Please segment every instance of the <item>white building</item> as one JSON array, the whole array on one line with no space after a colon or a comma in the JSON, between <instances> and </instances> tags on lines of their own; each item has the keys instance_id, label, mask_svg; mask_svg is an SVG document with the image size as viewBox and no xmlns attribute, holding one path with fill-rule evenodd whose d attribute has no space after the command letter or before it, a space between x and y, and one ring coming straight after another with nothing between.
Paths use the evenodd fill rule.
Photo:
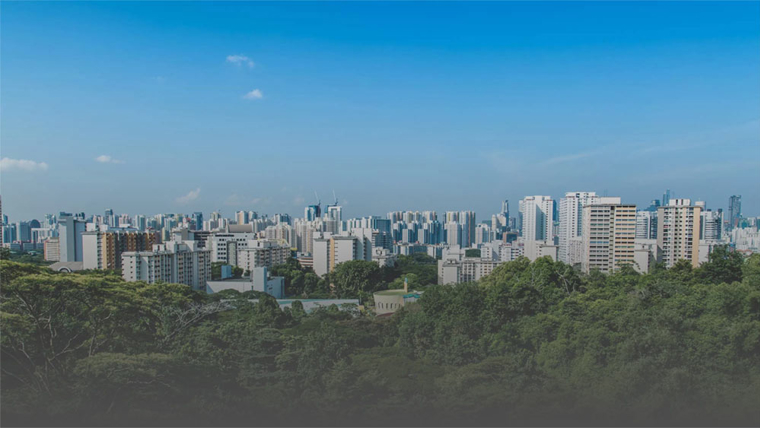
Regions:
<instances>
[{"instance_id":1,"label":"white building","mask_svg":"<svg viewBox=\"0 0 760 428\"><path fill-rule=\"evenodd\" d=\"M530 261L534 261L539 258L549 256L552 260L556 261L558 257L558 246L553 244L553 242L549 241L523 240L524 254Z\"/></svg>"},{"instance_id":2,"label":"white building","mask_svg":"<svg viewBox=\"0 0 760 428\"><path fill-rule=\"evenodd\" d=\"M644 274L649 273L656 263L659 258L659 254L656 239L635 239L634 244L634 269L640 273Z\"/></svg>"},{"instance_id":3,"label":"white building","mask_svg":"<svg viewBox=\"0 0 760 428\"><path fill-rule=\"evenodd\" d=\"M559 225L558 236L559 240L558 259L567 264L574 265L582 263L582 254L576 252L577 246L571 245L571 241L582 236L582 222L583 208L587 205L599 203L599 198L595 192L566 192L565 197L560 200L559 209Z\"/></svg>"},{"instance_id":4,"label":"white building","mask_svg":"<svg viewBox=\"0 0 760 428\"><path fill-rule=\"evenodd\" d=\"M255 239L257 235L252 232L233 233L225 232L217 232L209 237L206 246L210 249L212 262L219 262L236 266L240 265L238 259L240 252L248 247L248 242Z\"/></svg>"},{"instance_id":5,"label":"white building","mask_svg":"<svg viewBox=\"0 0 760 428\"><path fill-rule=\"evenodd\" d=\"M196 241L169 241L163 244L154 245L152 251L126 252L122 254L122 275L124 280L129 282L136 281L144 281L149 283L164 282L185 284L197 290L205 290L206 283L211 277L211 255L209 250L198 249Z\"/></svg>"},{"instance_id":6,"label":"white building","mask_svg":"<svg viewBox=\"0 0 760 428\"><path fill-rule=\"evenodd\" d=\"M549 239L553 239L554 233L554 205L551 196L528 196L519 202L519 210L522 220L522 235L526 240L539 241L545 241Z\"/></svg>"}]
</instances>

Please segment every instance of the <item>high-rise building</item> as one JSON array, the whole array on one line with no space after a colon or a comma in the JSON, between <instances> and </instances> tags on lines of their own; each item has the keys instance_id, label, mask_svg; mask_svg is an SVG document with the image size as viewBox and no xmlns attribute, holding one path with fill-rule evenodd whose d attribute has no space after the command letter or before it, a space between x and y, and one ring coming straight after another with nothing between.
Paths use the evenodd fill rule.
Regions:
<instances>
[{"instance_id":1,"label":"high-rise building","mask_svg":"<svg viewBox=\"0 0 760 428\"><path fill-rule=\"evenodd\" d=\"M160 244L159 234L155 232L129 232L114 230L110 230L106 232L96 231L86 232L82 234L83 254L83 269L103 269L114 270L122 268L122 254L125 252L134 252L151 251L154 244Z\"/></svg>"},{"instance_id":2,"label":"high-rise building","mask_svg":"<svg viewBox=\"0 0 760 428\"><path fill-rule=\"evenodd\" d=\"M163 244L154 245L152 251L126 252L122 254L122 276L125 281L144 281L150 283L161 282L185 284L196 290L205 290L206 282L211 279L211 259L209 250L198 249L195 241L169 241Z\"/></svg>"},{"instance_id":3,"label":"high-rise building","mask_svg":"<svg viewBox=\"0 0 760 428\"><path fill-rule=\"evenodd\" d=\"M321 216L321 207L319 203L315 205L310 205L305 208L304 213L304 218L308 221L313 221L319 219Z\"/></svg>"},{"instance_id":4,"label":"high-rise building","mask_svg":"<svg viewBox=\"0 0 760 428\"><path fill-rule=\"evenodd\" d=\"M625 266L634 266L635 258L636 211L636 205L622 205L619 198L612 198L602 197L597 204L588 205L584 207L582 236L583 242L583 255L582 270L587 273L593 270L598 270L604 273L611 273Z\"/></svg>"},{"instance_id":5,"label":"high-rise building","mask_svg":"<svg viewBox=\"0 0 760 428\"><path fill-rule=\"evenodd\" d=\"M59 253L61 262L74 262L83 261L83 247L82 238L86 228L86 223L83 216L73 216L69 214L59 216L58 220L59 238Z\"/></svg>"},{"instance_id":6,"label":"high-rise building","mask_svg":"<svg viewBox=\"0 0 760 428\"><path fill-rule=\"evenodd\" d=\"M444 228L445 238L445 242L451 246L464 246L462 236L462 226L457 222L452 221L445 224Z\"/></svg>"},{"instance_id":7,"label":"high-rise building","mask_svg":"<svg viewBox=\"0 0 760 428\"><path fill-rule=\"evenodd\" d=\"M739 222L742 217L741 202L741 195L732 195L729 199L729 228L733 229L738 226Z\"/></svg>"},{"instance_id":8,"label":"high-rise building","mask_svg":"<svg viewBox=\"0 0 760 428\"><path fill-rule=\"evenodd\" d=\"M365 236L341 235L337 236L327 236L320 238L315 238L313 244L313 268L315 273L320 276L324 276L325 274L334 270L336 265L347 261L356 260L372 261L372 245L369 238Z\"/></svg>"},{"instance_id":9,"label":"high-rise building","mask_svg":"<svg viewBox=\"0 0 760 428\"><path fill-rule=\"evenodd\" d=\"M473 211L461 211L459 217L459 221L461 225L462 235L462 246L469 247L473 245L476 241L476 230L477 226L476 221L476 213Z\"/></svg>"},{"instance_id":10,"label":"high-rise building","mask_svg":"<svg viewBox=\"0 0 760 428\"><path fill-rule=\"evenodd\" d=\"M194 212L192 216L193 221L195 226L195 230L203 230L203 213L201 212Z\"/></svg>"},{"instance_id":11,"label":"high-rise building","mask_svg":"<svg viewBox=\"0 0 760 428\"><path fill-rule=\"evenodd\" d=\"M558 256L559 260L567 264L573 265L581 263L582 255L572 250L577 246L570 245L572 240L581 236L583 223L582 221L583 209L586 205L598 203L599 199L595 192L569 192L560 200L559 209L559 229L558 233L559 243Z\"/></svg>"},{"instance_id":12,"label":"high-rise building","mask_svg":"<svg viewBox=\"0 0 760 428\"><path fill-rule=\"evenodd\" d=\"M235 215L236 223L240 225L248 224L250 220L249 217L249 212L247 211L237 211Z\"/></svg>"},{"instance_id":13,"label":"high-rise building","mask_svg":"<svg viewBox=\"0 0 760 428\"><path fill-rule=\"evenodd\" d=\"M112 209L107 209L105 211L103 220L105 224L111 227L116 227L116 221L114 215L114 213Z\"/></svg>"},{"instance_id":14,"label":"high-rise building","mask_svg":"<svg viewBox=\"0 0 760 428\"><path fill-rule=\"evenodd\" d=\"M705 209L701 212L700 231L699 239L702 240L715 242L716 241L721 241L723 234L722 235L723 223L723 214L722 210L714 211Z\"/></svg>"},{"instance_id":15,"label":"high-rise building","mask_svg":"<svg viewBox=\"0 0 760 428\"><path fill-rule=\"evenodd\" d=\"M691 199L671 199L667 205L658 208L658 219L657 246L662 260L669 269L681 259L690 261L695 268L699 265L699 239L702 207L691 204Z\"/></svg>"},{"instance_id":16,"label":"high-rise building","mask_svg":"<svg viewBox=\"0 0 760 428\"><path fill-rule=\"evenodd\" d=\"M671 198L671 193L670 189L666 189L666 190L663 195L662 200L661 206L668 206Z\"/></svg>"},{"instance_id":17,"label":"high-rise building","mask_svg":"<svg viewBox=\"0 0 760 428\"><path fill-rule=\"evenodd\" d=\"M554 231L554 205L551 196L528 196L520 201L519 210L522 220L521 228L523 237L527 240L544 241L553 239Z\"/></svg>"},{"instance_id":18,"label":"high-rise building","mask_svg":"<svg viewBox=\"0 0 760 428\"><path fill-rule=\"evenodd\" d=\"M23 242L31 242L31 230L32 228L28 221L27 223L23 221L16 224L16 240Z\"/></svg>"},{"instance_id":19,"label":"high-rise building","mask_svg":"<svg viewBox=\"0 0 760 428\"><path fill-rule=\"evenodd\" d=\"M657 239L657 213L656 208L654 211L648 210L641 210L637 212L636 221L636 239Z\"/></svg>"}]
</instances>

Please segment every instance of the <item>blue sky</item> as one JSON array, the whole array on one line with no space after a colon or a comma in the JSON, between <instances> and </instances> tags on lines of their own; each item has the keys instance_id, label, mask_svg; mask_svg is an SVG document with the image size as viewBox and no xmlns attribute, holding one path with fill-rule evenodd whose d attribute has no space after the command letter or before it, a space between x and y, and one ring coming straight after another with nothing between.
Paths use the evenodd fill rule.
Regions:
<instances>
[{"instance_id":1,"label":"blue sky","mask_svg":"<svg viewBox=\"0 0 760 428\"><path fill-rule=\"evenodd\" d=\"M1 138L3 211L14 221L60 211L151 213L251 209L264 213L287 212L300 216L317 190L326 202L334 188L348 216L381 215L394 209L476 210L479 219L488 218L507 197L516 213L518 200L526 195L547 194L559 198L567 191L589 190L620 196L627 202L644 205L670 187L676 196L705 200L711 208L725 208L730 194L742 194L745 215L760 215L760 3L601 3L204 3L196 2L2 3Z\"/></svg>"}]
</instances>

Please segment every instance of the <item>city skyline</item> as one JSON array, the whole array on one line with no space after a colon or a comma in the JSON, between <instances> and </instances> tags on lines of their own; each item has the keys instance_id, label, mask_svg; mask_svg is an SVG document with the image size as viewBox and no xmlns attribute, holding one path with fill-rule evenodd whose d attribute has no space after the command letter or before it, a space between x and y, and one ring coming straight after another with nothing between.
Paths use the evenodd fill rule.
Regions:
<instances>
[{"instance_id":1,"label":"city skyline","mask_svg":"<svg viewBox=\"0 0 760 428\"><path fill-rule=\"evenodd\" d=\"M396 209L473 210L482 216L497 212L501 198L516 201L527 195L549 195L558 200L569 190L621 196L628 203L644 206L668 187L678 194L726 210L728 195L742 194L746 213L760 213L760 190L756 184L760 167L760 67L758 31L760 7L757 3L616 3L342 4L178 3L3 3L2 192L5 211L14 222L60 211L99 212L109 207L121 213L255 210L264 213L300 213L316 191L327 201L336 190L346 218L385 213Z\"/></svg>"},{"instance_id":2,"label":"city skyline","mask_svg":"<svg viewBox=\"0 0 760 428\"><path fill-rule=\"evenodd\" d=\"M38 215L24 218L16 218L9 216L7 207L3 201L1 214L7 217L11 223L35 220L41 220L50 215L56 216L60 213L68 213L73 214L84 213L86 218L94 216L102 216L109 212L115 217L126 215L131 217L142 215L147 217L161 215L182 215L190 217L199 212L204 215L214 213L219 213L221 217L237 221L237 214L255 212L261 217L273 218L279 215L286 215L292 218L307 218L302 211L313 206L319 201L323 211L319 218L327 215L326 208L333 205L335 201L324 201L320 199L312 201L303 201L303 205L287 212L271 212L261 211L254 208L242 208L214 209L207 211L195 209L191 206L173 211L154 211L136 212L128 211L124 212L108 207L93 211L89 211L78 209L54 209ZM402 207L386 210L382 212L364 213L345 215L344 207L339 200L337 205L342 211L341 215L343 219L374 217L386 218L388 214L396 212L433 212L443 217L441 222L445 224L445 213L471 211L475 213L477 217L476 224L490 222L492 215L500 214L505 202L510 201L511 218L516 218L518 211L518 204L526 198L531 198L537 196L546 196L554 204L557 211L561 211L560 200L571 194L580 193L596 193L585 191L571 191L565 192L560 195L527 195L514 199L503 199L496 201L497 209L481 213L466 208L458 209L431 209L427 207L416 208ZM706 207L712 210L722 210L725 214L727 223L729 221L730 201L737 196L741 206L745 201L742 195L730 195L725 198L728 202L721 205L712 205L701 199L681 195L670 189L664 190L671 199L686 198L705 203ZM636 206L637 210L647 210L655 201L662 204L665 193L655 196L642 204L631 203L622 197L616 197L627 204ZM754 217L759 213L749 212L740 207L742 217ZM605 193L597 197L608 197ZM553 220L558 221L558 217Z\"/></svg>"}]
</instances>

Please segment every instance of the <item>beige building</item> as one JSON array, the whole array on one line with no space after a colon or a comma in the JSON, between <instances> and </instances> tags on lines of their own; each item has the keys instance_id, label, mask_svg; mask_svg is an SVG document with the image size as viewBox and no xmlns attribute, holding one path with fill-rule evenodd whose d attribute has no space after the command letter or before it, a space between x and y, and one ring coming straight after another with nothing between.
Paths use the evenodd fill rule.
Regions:
<instances>
[{"instance_id":1,"label":"beige building","mask_svg":"<svg viewBox=\"0 0 760 428\"><path fill-rule=\"evenodd\" d=\"M619 198L601 198L600 203L583 207L583 247L582 270L587 273L593 270L598 270L604 273L611 273L625 266L634 266L635 260L636 205L622 205Z\"/></svg>"},{"instance_id":2,"label":"beige building","mask_svg":"<svg viewBox=\"0 0 760 428\"><path fill-rule=\"evenodd\" d=\"M370 240L365 236L341 235L327 236L313 239L313 269L317 275L322 276L334 270L336 265L347 261L358 260L363 260L372 261L372 245Z\"/></svg>"},{"instance_id":3,"label":"beige building","mask_svg":"<svg viewBox=\"0 0 760 428\"><path fill-rule=\"evenodd\" d=\"M699 266L699 247L700 223L702 207L691 204L691 199L671 199L667 206L658 207L658 219L657 244L661 259L669 269L680 260L689 260L694 268Z\"/></svg>"},{"instance_id":4,"label":"beige building","mask_svg":"<svg viewBox=\"0 0 760 428\"><path fill-rule=\"evenodd\" d=\"M60 246L58 237L52 237L44 241L44 259L47 261L52 261L56 262L60 261Z\"/></svg>"}]
</instances>

